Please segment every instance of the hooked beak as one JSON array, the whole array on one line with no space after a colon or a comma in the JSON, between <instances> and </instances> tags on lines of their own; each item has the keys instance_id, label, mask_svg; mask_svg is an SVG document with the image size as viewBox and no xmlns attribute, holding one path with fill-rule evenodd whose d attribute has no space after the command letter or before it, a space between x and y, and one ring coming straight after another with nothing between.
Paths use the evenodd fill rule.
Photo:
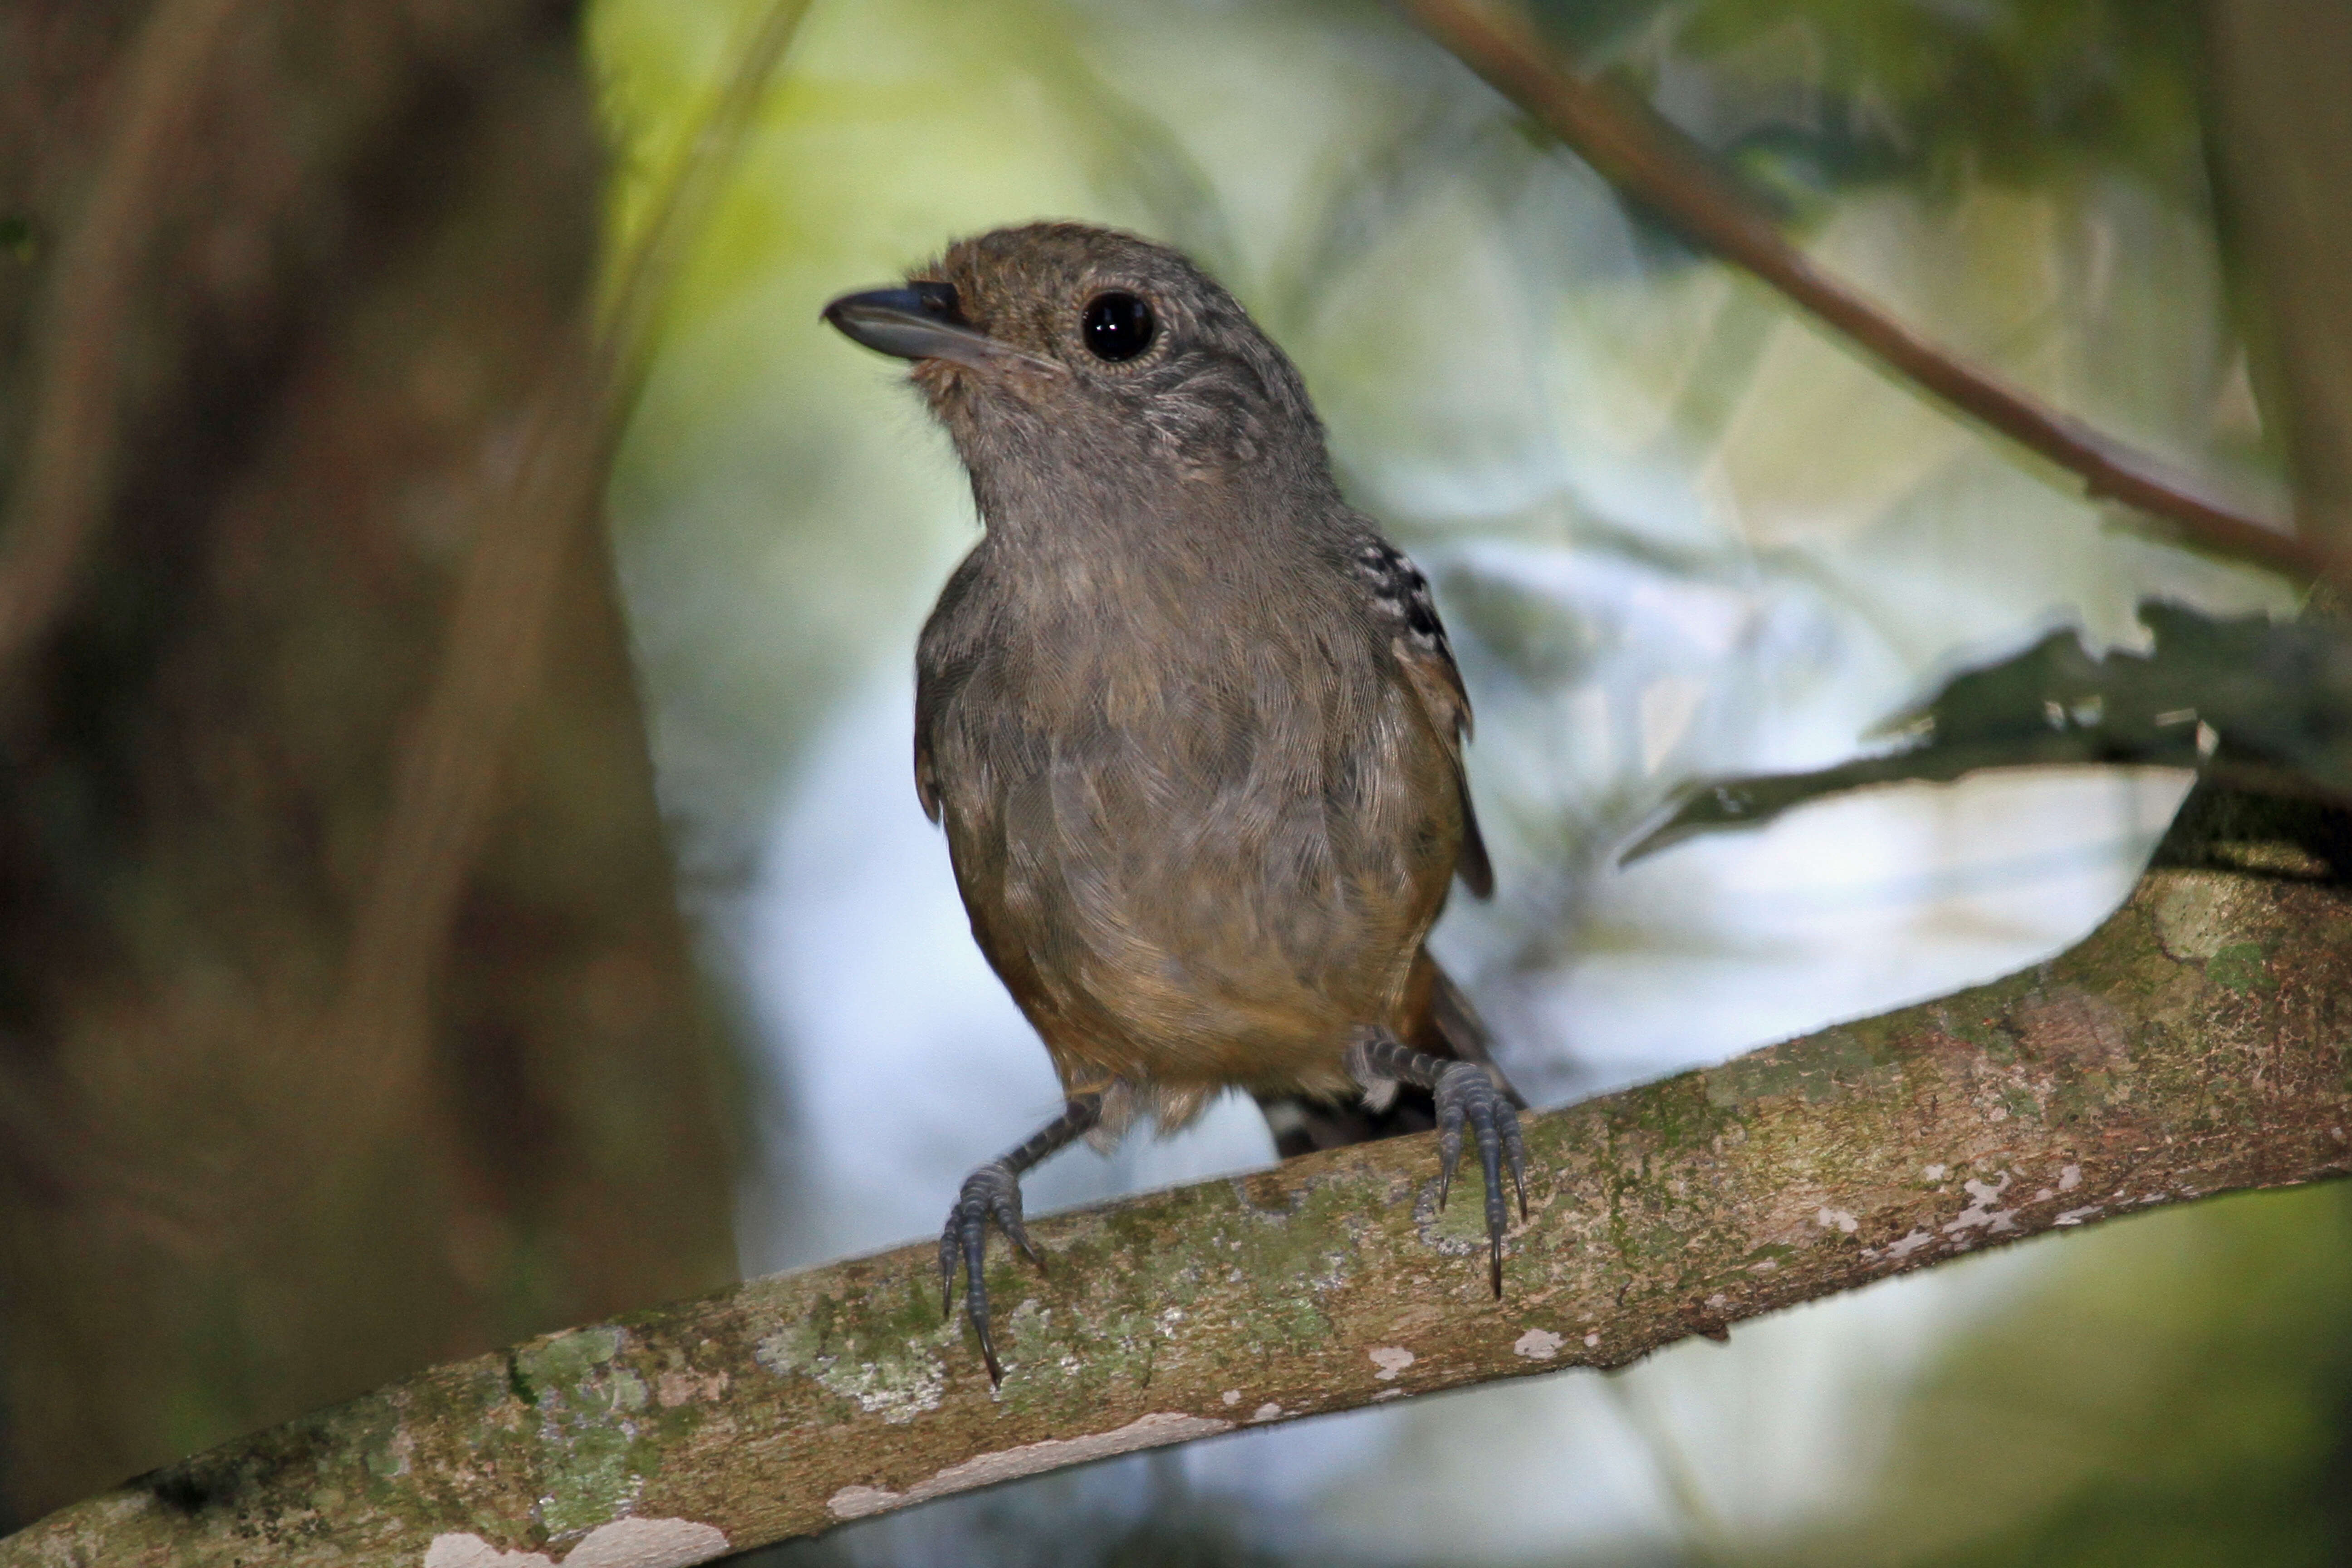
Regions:
<instances>
[{"instance_id":1,"label":"hooked beak","mask_svg":"<svg viewBox=\"0 0 2352 1568\"><path fill-rule=\"evenodd\" d=\"M994 362L1013 359L1058 369L1055 363L994 340L962 321L955 289L947 283L926 281L905 287L852 293L834 300L822 312L823 319L856 342L886 354L914 361L942 359L983 371Z\"/></svg>"}]
</instances>

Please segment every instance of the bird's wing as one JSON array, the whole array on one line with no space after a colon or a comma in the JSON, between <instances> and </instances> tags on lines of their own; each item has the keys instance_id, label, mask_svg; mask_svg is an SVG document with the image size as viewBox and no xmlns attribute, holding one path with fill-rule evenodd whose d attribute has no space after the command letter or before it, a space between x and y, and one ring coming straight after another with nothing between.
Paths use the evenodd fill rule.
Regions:
<instances>
[{"instance_id":1,"label":"bird's wing","mask_svg":"<svg viewBox=\"0 0 2352 1568\"><path fill-rule=\"evenodd\" d=\"M1407 557L1369 530L1354 543L1351 565L1365 588L1376 615L1391 627L1391 647L1433 727L1447 745L1460 803L1464 836L1455 872L1475 897L1489 899L1495 887L1491 864L1475 813L1463 763L1462 746L1474 727L1469 698L1424 575Z\"/></svg>"},{"instance_id":2,"label":"bird's wing","mask_svg":"<svg viewBox=\"0 0 2352 1568\"><path fill-rule=\"evenodd\" d=\"M928 735L927 717L919 698L914 752L914 777L919 801L928 818L936 826L940 820L940 806L936 776Z\"/></svg>"},{"instance_id":3,"label":"bird's wing","mask_svg":"<svg viewBox=\"0 0 2352 1568\"><path fill-rule=\"evenodd\" d=\"M932 724L942 702L970 676L980 634L972 616L963 614L967 598L982 569L982 549L974 548L950 575L919 639L916 662L917 681L914 733L914 777L919 798L929 819L938 825L943 808L932 749Z\"/></svg>"}]
</instances>

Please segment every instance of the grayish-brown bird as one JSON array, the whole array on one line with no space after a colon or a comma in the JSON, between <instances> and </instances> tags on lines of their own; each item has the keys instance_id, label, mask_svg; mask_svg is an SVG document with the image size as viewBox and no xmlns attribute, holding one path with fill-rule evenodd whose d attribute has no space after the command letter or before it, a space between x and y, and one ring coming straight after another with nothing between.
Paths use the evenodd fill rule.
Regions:
<instances>
[{"instance_id":1,"label":"grayish-brown bird","mask_svg":"<svg viewBox=\"0 0 2352 1568\"><path fill-rule=\"evenodd\" d=\"M919 647L914 774L924 810L942 824L976 941L1047 1047L1067 1096L1060 1117L967 1179L940 1238L944 1305L963 1266L967 1304L992 1379L1000 1379L982 1265L990 1219L1034 1259L1022 1223L1019 1174L1081 1136L1105 1145L1139 1118L1173 1131L1234 1087L1259 1097L1286 1152L1390 1130L1374 1120L1403 1084L1427 1092L1449 1185L1467 1123L1484 1165L1492 1288L1500 1294L1506 1164L1526 1205L1516 1097L1491 1066L1477 1019L1423 945L1455 877L1483 898L1492 877L1464 778L1466 692L1423 575L1336 489L1321 427L1297 370L1223 289L1176 251L1129 235L1067 223L1003 229L960 242L902 286L836 299L824 318L860 344L916 362L911 375L965 462L985 534L945 585Z\"/></svg>"}]
</instances>

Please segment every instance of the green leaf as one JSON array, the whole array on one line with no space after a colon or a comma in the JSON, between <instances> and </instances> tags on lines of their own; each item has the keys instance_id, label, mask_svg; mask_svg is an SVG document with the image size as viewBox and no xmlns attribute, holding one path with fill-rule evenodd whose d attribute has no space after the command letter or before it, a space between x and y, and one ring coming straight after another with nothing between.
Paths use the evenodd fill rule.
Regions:
<instances>
[{"instance_id":1,"label":"green leaf","mask_svg":"<svg viewBox=\"0 0 2352 1568\"><path fill-rule=\"evenodd\" d=\"M2075 630L2053 632L2018 656L1954 678L1933 700L1883 726L1906 737L1898 749L1811 773L1704 780L1685 788L1669 817L1624 853L1626 863L1705 832L1760 826L1799 804L1838 792L1901 781L1948 782L1985 768L2090 763L2206 767L2234 764L2264 772L2287 787L2352 803L2352 637L2340 624L2317 618L2281 624L2258 616L2217 620L2179 605L2147 600L2137 613L2155 638L2151 651L2089 654Z\"/></svg>"}]
</instances>

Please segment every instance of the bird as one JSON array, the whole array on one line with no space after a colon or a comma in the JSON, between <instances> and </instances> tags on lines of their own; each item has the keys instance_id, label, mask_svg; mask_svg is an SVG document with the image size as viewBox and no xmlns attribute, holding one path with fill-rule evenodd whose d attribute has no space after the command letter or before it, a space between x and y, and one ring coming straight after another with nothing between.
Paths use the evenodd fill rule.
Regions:
<instances>
[{"instance_id":1,"label":"bird","mask_svg":"<svg viewBox=\"0 0 2352 1568\"><path fill-rule=\"evenodd\" d=\"M952 1314L956 1276L992 1385L1002 1385L983 1269L990 1224L1042 1268L1023 1224L1020 1176L1080 1138L1104 1150L1142 1121L1170 1134L1235 1089L1259 1099L1283 1152L1433 1123L1444 1202L1468 1129L1485 1175L1490 1289L1502 1295L1506 1167L1527 1218L1522 1100L1493 1063L1484 1026L1425 944L1454 880L1488 898L1494 877L1467 787L1468 693L1424 575L1339 493L1319 420L1298 370L1224 288L1181 251L1134 234L1071 222L1041 222L963 237L898 284L835 298L821 316L856 343L899 359L966 468L982 536L949 577L918 641L913 775L922 809L941 826L975 942L1046 1047L1065 1094L1059 1115L963 1181L939 1242L942 1314ZM1399 1088L1428 1096L1418 1117L1398 1100Z\"/></svg>"}]
</instances>

